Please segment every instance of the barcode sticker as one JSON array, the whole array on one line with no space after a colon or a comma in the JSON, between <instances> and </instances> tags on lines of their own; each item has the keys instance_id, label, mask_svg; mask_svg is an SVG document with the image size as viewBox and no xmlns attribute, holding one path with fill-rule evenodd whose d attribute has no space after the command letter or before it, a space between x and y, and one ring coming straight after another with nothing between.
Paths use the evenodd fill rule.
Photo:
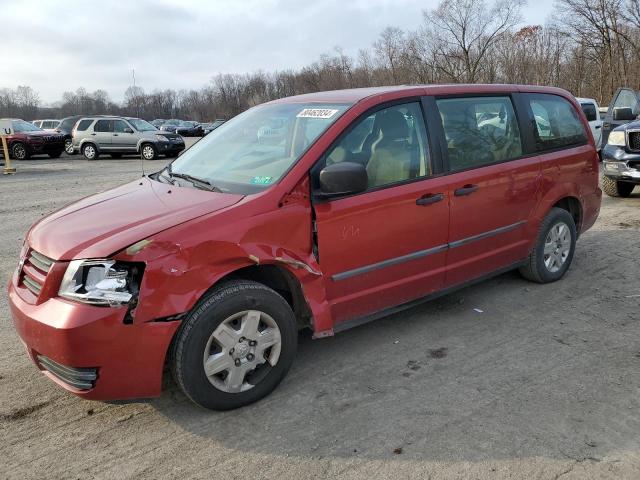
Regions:
<instances>
[{"instance_id":1,"label":"barcode sticker","mask_svg":"<svg viewBox=\"0 0 640 480\"><path fill-rule=\"evenodd\" d=\"M336 109L324 109L306 108L296 115L299 118L315 118L326 119L330 118L339 111Z\"/></svg>"}]
</instances>

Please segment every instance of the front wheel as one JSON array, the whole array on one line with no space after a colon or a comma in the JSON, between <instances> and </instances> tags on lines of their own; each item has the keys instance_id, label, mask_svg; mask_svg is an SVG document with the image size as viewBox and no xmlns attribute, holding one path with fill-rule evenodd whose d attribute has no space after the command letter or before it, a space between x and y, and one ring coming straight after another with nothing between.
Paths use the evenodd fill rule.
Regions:
<instances>
[{"instance_id":1,"label":"front wheel","mask_svg":"<svg viewBox=\"0 0 640 480\"><path fill-rule=\"evenodd\" d=\"M184 321L176 337L172 363L174 378L185 394L195 403L205 408L223 410L237 408L259 400L274 390L287 373L293 361L297 345L297 329L294 315L288 303L275 291L259 283L251 281L233 281L221 285L208 294Z\"/></svg>"},{"instance_id":2,"label":"front wheel","mask_svg":"<svg viewBox=\"0 0 640 480\"><path fill-rule=\"evenodd\" d=\"M612 197L629 197L635 188L635 184L627 182L622 181L618 181L614 179L604 176L602 179L602 190L608 195Z\"/></svg>"},{"instance_id":3,"label":"front wheel","mask_svg":"<svg viewBox=\"0 0 640 480\"><path fill-rule=\"evenodd\" d=\"M74 155L75 153L72 140L70 139L66 139L64 144L64 148L65 152L69 155Z\"/></svg>"},{"instance_id":4,"label":"front wheel","mask_svg":"<svg viewBox=\"0 0 640 480\"><path fill-rule=\"evenodd\" d=\"M563 277L571 264L574 253L577 236L576 226L572 215L566 210L553 207L541 223L536 243L525 265L519 269L522 276L527 279L539 283L548 283L556 281Z\"/></svg>"},{"instance_id":5,"label":"front wheel","mask_svg":"<svg viewBox=\"0 0 640 480\"><path fill-rule=\"evenodd\" d=\"M27 150L24 144L20 143L16 143L12 146L11 151L11 155L14 159L19 160L25 160L30 158L29 152Z\"/></svg>"},{"instance_id":6,"label":"front wheel","mask_svg":"<svg viewBox=\"0 0 640 480\"><path fill-rule=\"evenodd\" d=\"M142 145L141 150L141 158L144 160L154 160L157 156L157 152L155 148L152 144L147 143L147 144Z\"/></svg>"}]
</instances>

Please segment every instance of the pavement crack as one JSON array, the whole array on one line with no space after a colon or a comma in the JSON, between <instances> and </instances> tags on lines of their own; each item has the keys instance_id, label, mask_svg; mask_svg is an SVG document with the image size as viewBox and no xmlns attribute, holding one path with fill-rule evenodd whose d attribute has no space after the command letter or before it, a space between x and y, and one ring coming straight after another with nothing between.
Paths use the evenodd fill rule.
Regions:
<instances>
[{"instance_id":1,"label":"pavement crack","mask_svg":"<svg viewBox=\"0 0 640 480\"><path fill-rule=\"evenodd\" d=\"M0 420L5 421L5 422L18 420L22 418L26 417L40 410L50 404L52 400L48 400L37 404L15 410L7 414L0 414Z\"/></svg>"}]
</instances>

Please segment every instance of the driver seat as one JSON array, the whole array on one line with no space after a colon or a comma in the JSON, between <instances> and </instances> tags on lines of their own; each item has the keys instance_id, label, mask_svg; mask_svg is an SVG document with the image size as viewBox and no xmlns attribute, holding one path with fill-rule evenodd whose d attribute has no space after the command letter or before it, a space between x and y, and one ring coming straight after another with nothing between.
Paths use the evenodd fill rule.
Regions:
<instances>
[{"instance_id":1,"label":"driver seat","mask_svg":"<svg viewBox=\"0 0 640 480\"><path fill-rule=\"evenodd\" d=\"M406 119L402 113L396 110L385 110L380 120L380 136L372 146L372 155L366 167L369 180L369 187L374 187L406 180L411 177L411 162L412 158L410 145L408 140L409 130Z\"/></svg>"}]
</instances>

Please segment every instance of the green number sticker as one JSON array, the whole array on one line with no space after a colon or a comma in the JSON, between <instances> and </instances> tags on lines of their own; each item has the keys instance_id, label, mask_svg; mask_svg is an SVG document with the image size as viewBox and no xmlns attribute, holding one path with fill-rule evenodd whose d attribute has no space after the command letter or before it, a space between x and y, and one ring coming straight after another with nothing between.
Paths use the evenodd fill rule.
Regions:
<instances>
[{"instance_id":1,"label":"green number sticker","mask_svg":"<svg viewBox=\"0 0 640 480\"><path fill-rule=\"evenodd\" d=\"M265 185L270 184L272 180L272 176L256 176L252 178L250 183L254 184Z\"/></svg>"}]
</instances>

